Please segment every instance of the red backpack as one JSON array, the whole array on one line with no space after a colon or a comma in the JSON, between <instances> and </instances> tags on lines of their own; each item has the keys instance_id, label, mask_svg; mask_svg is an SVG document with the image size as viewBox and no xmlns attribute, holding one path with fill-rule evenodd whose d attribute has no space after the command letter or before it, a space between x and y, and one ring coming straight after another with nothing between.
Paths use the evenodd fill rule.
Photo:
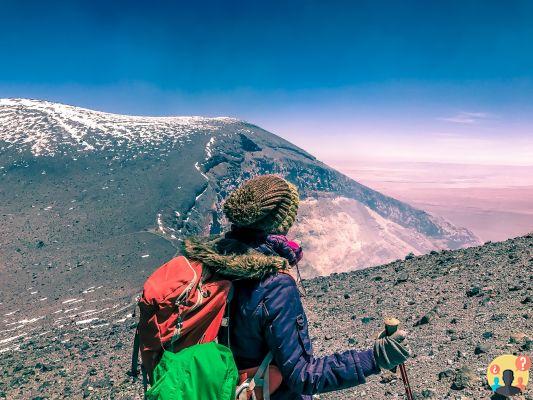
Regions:
<instances>
[{"instance_id":1,"label":"red backpack","mask_svg":"<svg viewBox=\"0 0 533 400\"><path fill-rule=\"evenodd\" d=\"M135 337L132 358L132 377L137 375L139 350L141 355L144 388L153 381L153 371L162 356L163 348L175 352L193 345L212 341L217 337L224 315L232 282L226 280L214 279L202 266L201 262L191 261L182 256L174 258L157 269L146 281L138 303L140 314Z\"/></svg>"}]
</instances>

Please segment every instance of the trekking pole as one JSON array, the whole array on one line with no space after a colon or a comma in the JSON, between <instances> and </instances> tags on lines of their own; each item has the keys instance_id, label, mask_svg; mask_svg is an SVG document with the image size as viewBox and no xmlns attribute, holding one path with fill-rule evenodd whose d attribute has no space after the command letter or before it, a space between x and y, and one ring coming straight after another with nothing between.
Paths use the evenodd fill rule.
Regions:
<instances>
[{"instance_id":1,"label":"trekking pole","mask_svg":"<svg viewBox=\"0 0 533 400\"><path fill-rule=\"evenodd\" d=\"M406 368L404 362L398 366L400 370L401 377L404 385L406 396L408 400L413 400L413 395L410 387L409 380L407 375ZM400 323L399 319L393 318L385 318L385 332L387 336L393 335L397 330Z\"/></svg>"}]
</instances>

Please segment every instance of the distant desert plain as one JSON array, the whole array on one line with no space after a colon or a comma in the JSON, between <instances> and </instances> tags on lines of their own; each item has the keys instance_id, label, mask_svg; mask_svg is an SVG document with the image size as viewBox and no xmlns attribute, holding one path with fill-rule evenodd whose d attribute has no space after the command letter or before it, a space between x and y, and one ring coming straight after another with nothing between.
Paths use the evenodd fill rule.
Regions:
<instances>
[{"instance_id":1,"label":"distant desert plain","mask_svg":"<svg viewBox=\"0 0 533 400\"><path fill-rule=\"evenodd\" d=\"M483 241L499 241L525 234L533 231L533 166L511 166L434 163L384 162L330 162L328 163L350 177L374 189L436 215L443 217L456 225L468 228Z\"/></svg>"}]
</instances>

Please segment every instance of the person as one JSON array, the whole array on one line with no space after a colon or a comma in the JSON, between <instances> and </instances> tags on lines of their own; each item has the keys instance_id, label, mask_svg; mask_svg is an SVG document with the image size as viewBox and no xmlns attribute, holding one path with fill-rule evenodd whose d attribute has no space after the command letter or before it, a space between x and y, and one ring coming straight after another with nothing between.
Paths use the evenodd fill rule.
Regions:
<instances>
[{"instance_id":1,"label":"person","mask_svg":"<svg viewBox=\"0 0 533 400\"><path fill-rule=\"evenodd\" d=\"M501 386L499 382L499 377L495 376L493 381L493 385L491 385L492 390L493 390L495 393L497 389Z\"/></svg>"},{"instance_id":2,"label":"person","mask_svg":"<svg viewBox=\"0 0 533 400\"><path fill-rule=\"evenodd\" d=\"M289 273L289 268L296 265L303 253L300 247L285 237L296 219L299 201L298 189L286 180L275 175L265 175L248 180L229 195L222 208L231 225L230 231L220 236L207 238L192 237L184 241L184 254L189 258L199 260L215 272L232 279L234 288L230 317L230 347L240 371L259 366L269 352L273 355L272 365L281 372L281 382L276 383L276 389L270 398L274 400L295 399L311 399L314 394L338 390L364 384L368 376L379 373L381 369L393 369L407 359L409 354L400 342L405 338L405 332L399 331L390 337L382 334L375 340L374 348L358 351L353 349L320 357L315 357L308 331L308 321L301 300L297 282Z\"/></svg>"},{"instance_id":3,"label":"person","mask_svg":"<svg viewBox=\"0 0 533 400\"><path fill-rule=\"evenodd\" d=\"M523 377L518 377L517 379L518 381L516 386L523 392L524 392L526 387L525 386L523 382Z\"/></svg>"},{"instance_id":4,"label":"person","mask_svg":"<svg viewBox=\"0 0 533 400\"><path fill-rule=\"evenodd\" d=\"M511 385L514 379L514 373L512 370L508 369L503 371L503 375L502 377L504 384L504 386L502 386L496 390L496 393L499 394L506 396L512 396L521 393L521 392L520 388Z\"/></svg>"}]
</instances>

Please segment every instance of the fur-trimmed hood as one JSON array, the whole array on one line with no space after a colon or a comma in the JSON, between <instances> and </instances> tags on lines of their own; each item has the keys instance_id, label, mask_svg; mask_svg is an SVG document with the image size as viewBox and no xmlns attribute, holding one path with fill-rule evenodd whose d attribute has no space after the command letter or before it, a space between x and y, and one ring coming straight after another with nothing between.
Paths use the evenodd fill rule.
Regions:
<instances>
[{"instance_id":1,"label":"fur-trimmed hood","mask_svg":"<svg viewBox=\"0 0 533 400\"><path fill-rule=\"evenodd\" d=\"M280 271L286 271L290 268L289 263L284 257L276 256L266 255L256 250L252 247L236 239L226 238L223 236L218 236L209 238L191 237L184 240L182 254L190 259L202 262L204 266L208 267L211 271L230 278L237 278L260 279L270 274L274 274Z\"/></svg>"}]
</instances>

